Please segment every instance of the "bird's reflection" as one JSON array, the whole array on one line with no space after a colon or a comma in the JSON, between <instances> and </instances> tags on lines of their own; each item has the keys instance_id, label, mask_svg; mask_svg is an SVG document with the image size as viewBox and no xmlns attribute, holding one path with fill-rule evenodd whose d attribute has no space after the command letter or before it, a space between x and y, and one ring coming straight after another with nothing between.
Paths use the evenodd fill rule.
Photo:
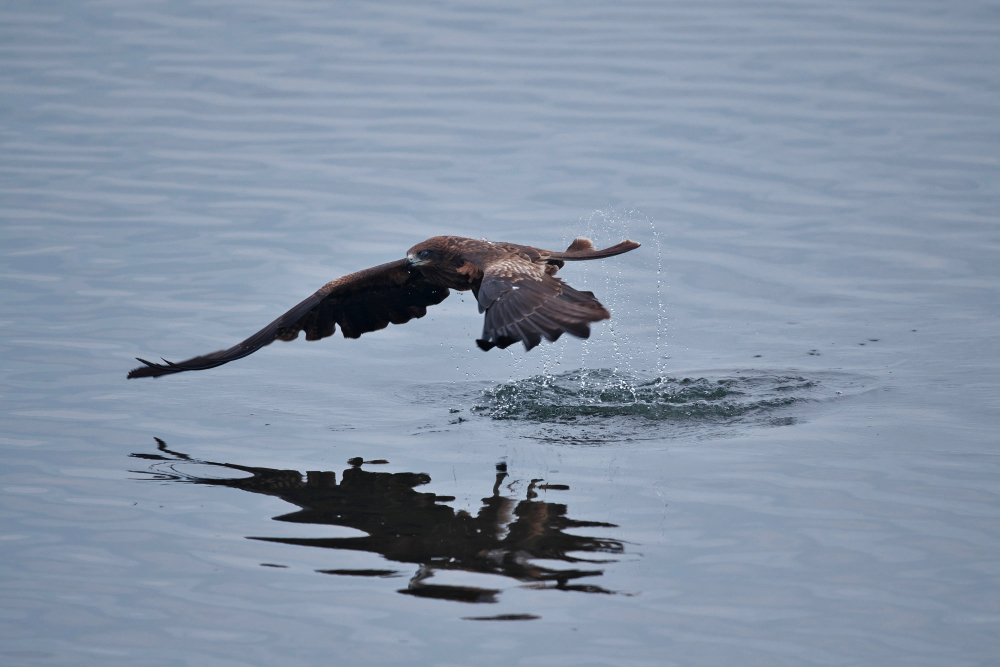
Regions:
<instances>
[{"instance_id":1,"label":"bird's reflection","mask_svg":"<svg viewBox=\"0 0 1000 667\"><path fill-rule=\"evenodd\" d=\"M372 552L394 562L419 564L407 587L398 592L410 595L468 602L495 602L500 590L474 587L435 584L428 581L440 569L502 575L525 583L530 587L601 593L613 592L578 580L603 574L601 569L580 569L579 563L598 564L610 561L584 558L578 554L620 554L624 550L621 541L566 533L567 529L610 527L614 524L569 519L566 505L539 500L537 491L569 488L532 479L522 499L501 495L508 475L505 464L498 464L492 489L475 516L445 504L455 498L414 490L431 481L429 474L374 472L365 469L361 458L349 460L338 485L336 472L281 470L199 460L167 448L166 443L157 438L159 454L132 454L137 458L156 461L149 470L135 472L152 475L154 479L228 487L277 497L302 509L273 519L284 522L344 526L366 532L367 536L340 538L287 538L255 537L251 539L297 545ZM250 474L236 479L201 477L184 471L183 463L211 466ZM386 577L400 574L390 569L328 569L319 572L335 575ZM537 558L575 565L562 570L534 563Z\"/></svg>"}]
</instances>

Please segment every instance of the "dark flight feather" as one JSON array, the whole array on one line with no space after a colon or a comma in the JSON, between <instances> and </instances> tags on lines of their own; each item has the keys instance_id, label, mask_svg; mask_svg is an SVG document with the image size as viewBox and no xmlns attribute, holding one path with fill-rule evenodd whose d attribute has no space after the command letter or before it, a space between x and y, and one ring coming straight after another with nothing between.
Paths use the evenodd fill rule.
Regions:
<instances>
[{"instance_id":1,"label":"dark flight feather","mask_svg":"<svg viewBox=\"0 0 1000 667\"><path fill-rule=\"evenodd\" d=\"M155 377L179 372L210 369L244 357L277 340L290 341L304 331L306 340L318 340L333 335L338 326L346 339L425 316L428 306L438 304L448 296L450 289L474 291L481 313L485 313L482 338L476 341L480 349L504 348L521 341L528 351L544 340L555 341L565 332L584 339L590 336L590 323L610 318L610 314L591 292L575 290L554 275L566 262L606 258L636 249L640 244L628 240L598 251L588 239L577 239L562 253L526 246L456 237L435 237L411 248L406 258L351 274L330 282L246 340L230 348L175 363L163 360L163 364L137 359L145 365L130 371L128 378Z\"/></svg>"},{"instance_id":2,"label":"dark flight feather","mask_svg":"<svg viewBox=\"0 0 1000 667\"><path fill-rule=\"evenodd\" d=\"M449 295L448 288L431 283L418 273L410 273L404 259L345 276L329 283L249 338L230 348L176 363L164 360L162 365L139 359L145 365L134 369L128 374L128 378L153 377L190 370L206 370L245 357L277 339L285 341L293 340L304 330L307 340L316 340L333 335L338 323L345 338L356 338L365 333L385 328L389 323L400 324L425 315L427 306L438 304Z\"/></svg>"},{"instance_id":3,"label":"dark flight feather","mask_svg":"<svg viewBox=\"0 0 1000 667\"><path fill-rule=\"evenodd\" d=\"M478 296L480 312L486 312L483 333L477 344L483 351L496 347L505 348L514 342L522 341L527 351L537 346L543 337L551 342L557 340L564 331L586 340L590 334L589 323L610 318L610 313L599 303L591 292L577 291L526 258L505 257L486 268ZM579 248L592 256L600 252ZM578 239L570 249L583 244ZM565 257L572 252L558 253Z\"/></svg>"}]
</instances>

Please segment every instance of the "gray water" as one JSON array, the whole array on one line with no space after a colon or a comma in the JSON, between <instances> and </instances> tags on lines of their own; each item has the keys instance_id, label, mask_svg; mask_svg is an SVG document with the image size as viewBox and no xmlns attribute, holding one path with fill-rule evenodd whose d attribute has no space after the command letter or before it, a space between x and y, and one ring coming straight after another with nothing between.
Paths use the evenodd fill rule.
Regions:
<instances>
[{"instance_id":1,"label":"gray water","mask_svg":"<svg viewBox=\"0 0 1000 667\"><path fill-rule=\"evenodd\" d=\"M1000 8L989 2L418 3L6 1L0 16L0 664L19 665L992 665L1000 654L1000 225ZM606 245L630 236L643 248L607 261L569 265L559 273L574 287L593 290L614 314L589 339L483 353L473 344L483 323L470 296L454 295L422 319L352 340L276 343L245 359L210 371L126 382L134 357L181 359L232 345L335 276L398 258L414 243L441 233L561 248L579 234Z\"/></svg>"}]
</instances>

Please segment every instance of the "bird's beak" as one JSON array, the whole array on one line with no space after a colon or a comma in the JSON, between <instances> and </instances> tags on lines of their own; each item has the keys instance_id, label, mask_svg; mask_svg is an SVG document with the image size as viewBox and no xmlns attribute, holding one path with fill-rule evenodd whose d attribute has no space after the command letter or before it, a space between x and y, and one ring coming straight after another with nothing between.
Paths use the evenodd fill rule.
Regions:
<instances>
[{"instance_id":1,"label":"bird's beak","mask_svg":"<svg viewBox=\"0 0 1000 667\"><path fill-rule=\"evenodd\" d=\"M405 268L410 269L414 266L414 257L411 255L407 255L406 259L405 260Z\"/></svg>"}]
</instances>

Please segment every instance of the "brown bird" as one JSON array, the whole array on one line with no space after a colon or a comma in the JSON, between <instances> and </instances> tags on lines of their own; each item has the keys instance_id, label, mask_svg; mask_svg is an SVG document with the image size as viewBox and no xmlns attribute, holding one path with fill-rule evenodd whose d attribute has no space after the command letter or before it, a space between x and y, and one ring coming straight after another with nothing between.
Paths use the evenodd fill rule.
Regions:
<instances>
[{"instance_id":1,"label":"brown bird","mask_svg":"<svg viewBox=\"0 0 1000 667\"><path fill-rule=\"evenodd\" d=\"M521 340L528 351L545 339L553 342L565 332L584 339L590 337L589 323L610 318L610 314L591 292L575 290L554 275L565 262L598 259L617 255L640 247L630 239L600 251L588 239L577 238L564 253L521 245L439 235L410 248L406 258L347 275L330 282L257 333L233 347L180 362L159 364L136 358L145 365L129 371L128 378L153 377L180 372L213 368L246 356L277 339L289 342L305 330L306 340L317 340L333 335L338 324L345 339L425 316L427 306L438 304L450 294L449 290L472 290L485 319L482 337L475 342L485 351L497 347L503 349Z\"/></svg>"}]
</instances>

